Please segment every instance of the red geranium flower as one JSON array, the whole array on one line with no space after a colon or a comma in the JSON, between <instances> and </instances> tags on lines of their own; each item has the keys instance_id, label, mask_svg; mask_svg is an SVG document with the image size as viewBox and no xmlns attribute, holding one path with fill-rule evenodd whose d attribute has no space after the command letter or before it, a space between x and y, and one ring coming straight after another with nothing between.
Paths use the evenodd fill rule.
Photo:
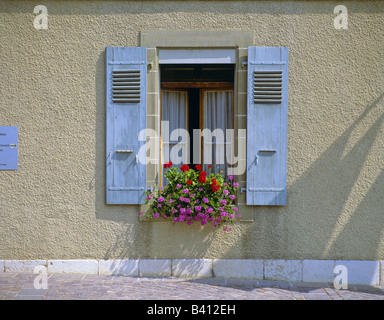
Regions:
<instances>
[{"instance_id":1,"label":"red geranium flower","mask_svg":"<svg viewBox=\"0 0 384 320\"><path fill-rule=\"evenodd\" d=\"M191 180L187 180L187 184L190 185L193 183Z\"/></svg>"},{"instance_id":2,"label":"red geranium flower","mask_svg":"<svg viewBox=\"0 0 384 320\"><path fill-rule=\"evenodd\" d=\"M195 165L195 169L197 170L201 170L202 169L201 165L197 164L199 165Z\"/></svg>"},{"instance_id":3,"label":"red geranium flower","mask_svg":"<svg viewBox=\"0 0 384 320\"><path fill-rule=\"evenodd\" d=\"M215 180L214 177L211 181L212 184L217 184L216 178Z\"/></svg>"},{"instance_id":4,"label":"red geranium flower","mask_svg":"<svg viewBox=\"0 0 384 320\"><path fill-rule=\"evenodd\" d=\"M201 177L202 175L205 176L207 175L207 172L205 171L201 171L200 174Z\"/></svg>"},{"instance_id":5,"label":"red geranium flower","mask_svg":"<svg viewBox=\"0 0 384 320\"><path fill-rule=\"evenodd\" d=\"M208 168L212 168L212 165L209 165Z\"/></svg>"},{"instance_id":6,"label":"red geranium flower","mask_svg":"<svg viewBox=\"0 0 384 320\"><path fill-rule=\"evenodd\" d=\"M214 192L218 191L220 188L220 186L216 184L211 184L210 188L211 186L211 191Z\"/></svg>"},{"instance_id":7,"label":"red geranium flower","mask_svg":"<svg viewBox=\"0 0 384 320\"><path fill-rule=\"evenodd\" d=\"M181 171L184 172L188 172L190 169L188 165L184 165L180 167Z\"/></svg>"},{"instance_id":8,"label":"red geranium flower","mask_svg":"<svg viewBox=\"0 0 384 320\"><path fill-rule=\"evenodd\" d=\"M172 162L170 160L169 162L165 162L164 164L164 168L170 168L172 166Z\"/></svg>"},{"instance_id":9,"label":"red geranium flower","mask_svg":"<svg viewBox=\"0 0 384 320\"><path fill-rule=\"evenodd\" d=\"M205 183L206 181L206 177L204 175L200 175L199 178L199 182L201 183Z\"/></svg>"}]
</instances>

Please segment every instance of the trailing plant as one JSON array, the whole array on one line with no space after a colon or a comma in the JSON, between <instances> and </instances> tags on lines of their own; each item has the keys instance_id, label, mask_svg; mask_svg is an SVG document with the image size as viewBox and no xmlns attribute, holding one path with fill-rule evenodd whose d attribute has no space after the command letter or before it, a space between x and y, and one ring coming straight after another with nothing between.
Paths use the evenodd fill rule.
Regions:
<instances>
[{"instance_id":1,"label":"trailing plant","mask_svg":"<svg viewBox=\"0 0 384 320\"><path fill-rule=\"evenodd\" d=\"M221 226L238 222L241 216L236 205L236 194L239 184L234 181L234 177L230 175L225 178L221 173L206 173L199 164L192 168L185 164L180 167L180 168L173 166L172 162L168 162L163 165L165 171L164 176L169 181L167 185L156 190L146 192L145 201L151 208L151 212L145 215L152 219L167 219L175 223L185 223L189 225L197 222L203 225L210 224L214 226ZM224 231L230 231L231 227L225 226ZM139 215L144 215L141 211ZM207 170L210 171L212 166Z\"/></svg>"}]
</instances>

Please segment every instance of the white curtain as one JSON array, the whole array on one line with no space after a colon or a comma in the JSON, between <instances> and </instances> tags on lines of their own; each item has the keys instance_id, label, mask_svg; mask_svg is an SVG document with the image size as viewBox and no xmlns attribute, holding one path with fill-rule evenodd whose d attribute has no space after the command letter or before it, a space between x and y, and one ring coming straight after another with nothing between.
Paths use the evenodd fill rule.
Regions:
<instances>
[{"instance_id":1,"label":"white curtain","mask_svg":"<svg viewBox=\"0 0 384 320\"><path fill-rule=\"evenodd\" d=\"M162 145L162 166L165 162L172 161L174 165L179 167L184 163L189 162L189 137L187 136L188 122L188 98L187 91L165 90L162 93L162 127L161 131ZM167 184L164 178L164 168L163 170L163 185Z\"/></svg>"},{"instance_id":2,"label":"white curtain","mask_svg":"<svg viewBox=\"0 0 384 320\"><path fill-rule=\"evenodd\" d=\"M204 91L203 97L204 121L204 126L202 129L208 129L214 133L216 128L216 135L212 133L212 142L208 139L204 139L204 150L203 155L204 169L207 170L209 164L212 164L211 172L219 172L222 170L225 175L227 175L228 162L232 163L232 159L227 159L226 155L230 150L227 153L227 148L231 148L233 145L230 137L226 135L226 129L233 129L233 123L232 112L233 108L232 101L232 91L227 91Z\"/></svg>"}]
</instances>

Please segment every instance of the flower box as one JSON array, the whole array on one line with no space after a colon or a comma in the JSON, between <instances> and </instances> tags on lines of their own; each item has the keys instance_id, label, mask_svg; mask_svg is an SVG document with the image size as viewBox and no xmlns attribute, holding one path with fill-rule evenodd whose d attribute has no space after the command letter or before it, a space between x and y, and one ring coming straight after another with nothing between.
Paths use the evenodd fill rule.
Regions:
<instances>
[{"instance_id":1,"label":"flower box","mask_svg":"<svg viewBox=\"0 0 384 320\"><path fill-rule=\"evenodd\" d=\"M224 226L224 231L232 230L228 225L238 222L241 216L236 205L236 192L239 186L234 180L233 176L224 177L218 173L208 173L202 170L201 165L196 165L194 169L185 164L180 168L174 167L170 161L164 164L165 171L164 176L168 180L169 184L157 190L146 192L145 202L148 210L139 213L149 220L157 220L170 221L174 223L185 223L189 225L196 223L203 225Z\"/></svg>"}]
</instances>

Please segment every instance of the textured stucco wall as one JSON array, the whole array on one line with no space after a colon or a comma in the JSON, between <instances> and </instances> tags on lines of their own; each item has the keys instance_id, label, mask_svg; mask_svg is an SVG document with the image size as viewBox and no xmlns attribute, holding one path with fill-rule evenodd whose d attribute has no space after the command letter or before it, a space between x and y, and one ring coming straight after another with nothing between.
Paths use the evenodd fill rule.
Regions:
<instances>
[{"instance_id":1,"label":"textured stucco wall","mask_svg":"<svg viewBox=\"0 0 384 320\"><path fill-rule=\"evenodd\" d=\"M15 171L0 171L0 259L171 258L302 259L384 259L384 71L384 1L344 2L348 10L348 30L334 29L334 7L341 3L324 1L227 1L221 2L195 1L0 1L0 125L15 125L19 127L19 169ZM140 30L255 30L254 46L286 46L290 47L288 146L288 205L284 207L256 207L253 222L238 224L230 234L211 228L140 222L134 206L105 206L105 141L104 50L105 46L138 46ZM35 6L41 4L48 8L48 30L36 30L33 25Z\"/></svg>"}]
</instances>

